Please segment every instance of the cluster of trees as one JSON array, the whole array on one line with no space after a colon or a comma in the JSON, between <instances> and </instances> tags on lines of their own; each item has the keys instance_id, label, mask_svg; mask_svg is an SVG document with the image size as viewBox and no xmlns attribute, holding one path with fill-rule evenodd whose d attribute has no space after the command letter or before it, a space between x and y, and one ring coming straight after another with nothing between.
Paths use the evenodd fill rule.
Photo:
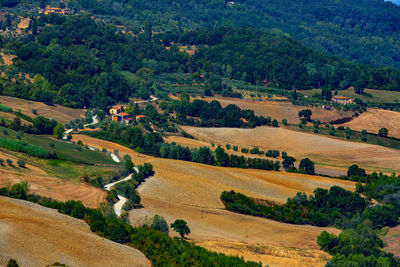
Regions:
<instances>
[{"instance_id":1,"label":"cluster of trees","mask_svg":"<svg viewBox=\"0 0 400 267\"><path fill-rule=\"evenodd\" d=\"M299 193L294 197L288 199L287 203L283 205L273 204L258 204L252 199L240 193L232 191L229 192L225 191L221 194L221 199L224 204L226 209L235 212L269 218L287 223L300 224L309 224L318 226L341 225L345 219L349 219L355 214L360 214L366 209L369 203L357 193L350 192L340 187L334 186L328 190L319 188L314 191L314 195L307 196L305 193Z\"/></svg>"},{"instance_id":2,"label":"cluster of trees","mask_svg":"<svg viewBox=\"0 0 400 267\"><path fill-rule=\"evenodd\" d=\"M190 102L188 94L182 94L179 101L172 101L169 103L165 102L159 107L169 112L175 112L177 121L181 123L203 127L254 127L262 125L272 125L271 117L265 118L261 116L256 116L252 110L241 110L238 106L231 104L223 108L219 102L215 100L209 102L202 100L195 100Z\"/></svg>"},{"instance_id":3,"label":"cluster of trees","mask_svg":"<svg viewBox=\"0 0 400 267\"><path fill-rule=\"evenodd\" d=\"M4 138L0 138L0 147L9 150L18 152L22 152L35 157L48 159L49 158L53 158L56 156L55 155L46 150L41 147L34 145L27 143L29 142L19 140L15 140Z\"/></svg>"},{"instance_id":4,"label":"cluster of trees","mask_svg":"<svg viewBox=\"0 0 400 267\"><path fill-rule=\"evenodd\" d=\"M133 36L119 33L115 27L96 22L88 16L61 17L55 18L43 16L43 20L53 25L45 28L36 36L26 36L18 40L8 40L2 45L11 48L17 57L11 70L5 73L10 77L0 93L51 103L57 103L73 107L99 107L103 109L119 101L128 102L128 98L132 96L148 97L152 90L154 73L184 71L187 55L178 51L166 49L151 40L151 32L146 32ZM33 77L33 81L28 83L22 77L18 77L19 72L28 73Z\"/></svg>"},{"instance_id":5,"label":"cluster of trees","mask_svg":"<svg viewBox=\"0 0 400 267\"><path fill-rule=\"evenodd\" d=\"M265 84L287 89L293 89L326 88L328 92L333 89L346 89L353 85L356 92L361 94L364 88L370 88L386 90L399 90L400 78L400 71L395 68L381 68L358 64L323 55L312 51L293 39L279 34L272 34L250 29L215 28L179 33L164 33L159 36L160 40L170 40L184 44L197 45L198 49L194 57L194 63L207 72L214 73L230 78L247 81L254 84Z\"/></svg>"},{"instance_id":6,"label":"cluster of trees","mask_svg":"<svg viewBox=\"0 0 400 267\"><path fill-rule=\"evenodd\" d=\"M86 134L93 137L115 142L133 149L140 152L159 157L198 162L200 163L221 166L241 168L250 168L268 170L274 170L278 171L280 168L280 162L266 159L252 158L247 158L243 156L239 156L226 153L222 147L217 147L214 152L205 146L198 149L190 149L174 143L166 144L163 140L161 134L152 132L144 134L140 128L127 126L117 123L105 120L99 125L104 131L99 131L83 132Z\"/></svg>"},{"instance_id":7,"label":"cluster of trees","mask_svg":"<svg viewBox=\"0 0 400 267\"><path fill-rule=\"evenodd\" d=\"M102 236L118 243L131 245L144 253L154 266L237 266L261 266L261 264L253 262L246 262L241 258L208 251L208 250L192 244L182 239L171 238L166 233L155 230L149 227L134 228L122 219L116 217L111 206L103 206L98 209L93 209L85 207L81 202L72 200L65 202L60 202L36 195L28 195L29 185L25 182L13 185L11 188L0 188L0 195L30 201L46 207L56 209L61 213L83 220L89 224L91 231Z\"/></svg>"},{"instance_id":8,"label":"cluster of trees","mask_svg":"<svg viewBox=\"0 0 400 267\"><path fill-rule=\"evenodd\" d=\"M324 230L317 239L317 242L321 249L328 252L333 256L327 266L385 266L399 266L399 261L393 255L382 250L384 243L377 232L370 228L368 224L362 223L358 220L359 223L353 222L354 226L343 230L338 236L329 233Z\"/></svg>"},{"instance_id":9,"label":"cluster of trees","mask_svg":"<svg viewBox=\"0 0 400 267\"><path fill-rule=\"evenodd\" d=\"M344 230L337 236L324 231L318 238L317 242L322 249L333 255L331 262L337 266L352 265L356 264L368 266L399 266L399 260L394 258L392 254L382 251L384 244L378 234L381 229L386 226L392 227L399 224L400 210L400 179L394 173L390 176L374 172L368 176L364 169L360 168L356 165L352 165L348 170L348 178L361 181L365 184L358 183L356 187L356 191L376 200L378 204L365 209L361 215L356 214L348 221L343 226Z\"/></svg>"},{"instance_id":10,"label":"cluster of trees","mask_svg":"<svg viewBox=\"0 0 400 267\"><path fill-rule=\"evenodd\" d=\"M298 0L286 2L275 0L266 2L262 0L226 2L217 0L205 1L189 0L172 4L167 0L158 1L120 0L100 0L87 1L79 0L67 2L70 7L79 9L84 8L118 25L123 21L132 26L135 33L141 28L146 29L146 24L143 28L143 21L152 21L158 32L174 30L180 43L188 43L193 38L189 34L184 35L176 29L181 29L224 26L243 27L248 27L267 30L271 32L288 35L312 48L327 54L333 55L367 64L399 67L398 52L399 44L392 41L398 38L400 14L399 8L389 1L381 1L369 0L360 2L356 0L342 1L325 0L321 1L314 0L305 2ZM13 3L20 2L17 0L4 0ZM166 44L171 40L165 40Z\"/></svg>"}]
</instances>

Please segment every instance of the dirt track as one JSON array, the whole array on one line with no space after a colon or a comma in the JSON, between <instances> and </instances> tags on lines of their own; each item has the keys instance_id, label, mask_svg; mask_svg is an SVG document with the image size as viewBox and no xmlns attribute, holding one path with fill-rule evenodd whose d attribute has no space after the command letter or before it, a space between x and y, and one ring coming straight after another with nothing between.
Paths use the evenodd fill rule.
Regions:
<instances>
[{"instance_id":1,"label":"dirt track","mask_svg":"<svg viewBox=\"0 0 400 267\"><path fill-rule=\"evenodd\" d=\"M352 182L321 177L277 172L216 167L188 162L154 158L139 154L129 149L113 143L77 134L74 139L81 140L86 144L99 148L105 147L110 151L118 148L120 155L130 154L135 164L142 164L146 162L153 164L155 176L148 179L139 189L144 209L135 210L130 213L130 218L133 223L141 225L146 217L158 214L164 216L169 223L178 218L187 220L192 232L188 237L193 241L213 250L234 255L238 254L248 259L258 258L271 266L323 266L329 256L325 253L319 251L315 241L323 228L308 226L299 226L281 223L270 220L232 213L224 210L223 205L219 198L222 191L227 190L236 190L251 196L272 200L279 202L285 202L287 198L293 196L299 191L303 191L310 195L316 187L328 188L333 185L338 185L350 189L355 189ZM261 249L261 256L254 247ZM336 229L329 230L338 233Z\"/></svg>"},{"instance_id":2,"label":"dirt track","mask_svg":"<svg viewBox=\"0 0 400 267\"><path fill-rule=\"evenodd\" d=\"M400 151L375 145L351 142L323 136L299 132L281 128L263 127L258 127L254 129L222 128L208 128L182 127L185 131L201 140L205 140L217 144L224 144L228 143L242 147L251 147L256 146L263 150L274 149L287 152L299 160L305 157L308 157L320 166L345 170L352 164L357 164L369 171L382 171L388 173L400 171Z\"/></svg>"},{"instance_id":3,"label":"dirt track","mask_svg":"<svg viewBox=\"0 0 400 267\"><path fill-rule=\"evenodd\" d=\"M20 266L45 266L53 263L57 261L65 264L69 266L79 267L94 266L121 266L150 266L150 263L142 253L133 248L116 243L100 237L91 232L89 226L84 222L59 213L55 210L45 208L29 202L0 197L0 266L5 265L10 258L16 259Z\"/></svg>"}]
</instances>

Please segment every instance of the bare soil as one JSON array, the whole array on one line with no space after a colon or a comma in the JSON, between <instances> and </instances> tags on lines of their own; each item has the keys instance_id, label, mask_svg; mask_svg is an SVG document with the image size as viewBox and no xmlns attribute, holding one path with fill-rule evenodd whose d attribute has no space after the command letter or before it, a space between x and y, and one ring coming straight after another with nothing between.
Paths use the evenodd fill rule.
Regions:
<instances>
[{"instance_id":1,"label":"bare soil","mask_svg":"<svg viewBox=\"0 0 400 267\"><path fill-rule=\"evenodd\" d=\"M100 266L152 266L142 253L131 247L119 244L98 236L91 232L89 227L85 222L59 213L55 210L45 208L29 202L1 197L0 198L0 266L5 266L10 258L16 259L20 266L45 266L56 262L60 262L69 266Z\"/></svg>"}]
</instances>

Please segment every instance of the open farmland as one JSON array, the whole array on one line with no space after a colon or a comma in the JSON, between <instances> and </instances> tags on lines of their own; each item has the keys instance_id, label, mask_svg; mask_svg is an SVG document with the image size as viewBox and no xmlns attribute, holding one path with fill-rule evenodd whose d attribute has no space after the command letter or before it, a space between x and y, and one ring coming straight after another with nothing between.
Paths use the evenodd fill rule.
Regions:
<instances>
[{"instance_id":1,"label":"open farmland","mask_svg":"<svg viewBox=\"0 0 400 267\"><path fill-rule=\"evenodd\" d=\"M365 89L364 92L367 94L363 95L355 94L354 90L351 86L349 89L343 90L338 91L339 95L340 95L355 99L355 98L359 98L364 102L388 103L397 103L400 99L400 92L396 91L389 91L369 89ZM309 90L303 90L298 92L300 93L308 96L312 96L316 94L321 94L321 89L311 89ZM373 97L371 97L367 95L371 95Z\"/></svg>"},{"instance_id":2,"label":"open farmland","mask_svg":"<svg viewBox=\"0 0 400 267\"><path fill-rule=\"evenodd\" d=\"M378 133L379 129L383 128L387 128L389 131L389 136L394 136L392 137L400 138L400 113L393 111L378 109L368 109L368 112L363 113L358 117L347 123L343 124L346 128L347 126L353 129L359 131L366 130L372 133Z\"/></svg>"},{"instance_id":3,"label":"open farmland","mask_svg":"<svg viewBox=\"0 0 400 267\"><path fill-rule=\"evenodd\" d=\"M316 107L308 107L296 106L288 102L272 101L260 100L262 101L247 99L232 98L216 97L207 97L203 98L193 98L196 99L201 99L210 102L213 100L219 101L223 107L225 107L230 104L234 104L238 106L242 109L249 109L254 111L256 115L261 116L270 117L279 121L282 121L282 119L287 119L289 123L298 123L299 121L298 112L306 108L311 109L313 114L312 118L315 120L319 120L322 122L327 122L341 118L350 115L345 112L336 110L326 110L322 108Z\"/></svg>"},{"instance_id":4,"label":"open farmland","mask_svg":"<svg viewBox=\"0 0 400 267\"><path fill-rule=\"evenodd\" d=\"M74 140L80 140L91 146L111 150L118 149L120 155L129 154L136 165L148 162L153 165L155 173L153 177L147 179L139 188L144 209L133 210L130 214L131 223L142 224L146 216L159 214L165 217L169 223L177 219L183 219L187 221L192 231L188 238L199 244L212 250L245 257L245 259L258 259L271 266L323 266L329 256L317 249L316 238L324 228L320 228L306 225L300 226L276 222L271 220L232 213L223 209L223 205L219 198L222 191L227 190L236 190L253 197L261 198L283 203L290 197L301 191L311 194L316 187L328 188L334 185L338 185L350 190L354 189L354 183L347 181L307 175L246 169L223 168L189 162L155 158L139 154L125 147L109 142L82 135L74 135ZM330 231L338 233L336 229L329 228Z\"/></svg>"},{"instance_id":5,"label":"open farmland","mask_svg":"<svg viewBox=\"0 0 400 267\"><path fill-rule=\"evenodd\" d=\"M183 129L190 134L203 141L212 142L216 144L224 144L228 143L242 147L251 147L256 146L263 150L274 149L285 151L299 160L303 158L308 157L315 162L319 167L333 169L342 169L342 173L346 169L353 164L357 164L369 171L382 171L388 173L400 171L400 151L398 150L362 143L350 142L329 137L299 132L282 128L262 127L258 127L254 129L222 128L205 128L187 127L183 127Z\"/></svg>"},{"instance_id":6,"label":"open farmland","mask_svg":"<svg viewBox=\"0 0 400 267\"><path fill-rule=\"evenodd\" d=\"M0 265L5 266L10 258L16 259L20 266L46 266L55 262L60 262L69 266L143 266L150 266L150 263L142 253L133 248L119 244L98 236L90 231L89 226L83 221L58 213L56 210L48 209L32 203L24 201L0 197Z\"/></svg>"},{"instance_id":7,"label":"open farmland","mask_svg":"<svg viewBox=\"0 0 400 267\"><path fill-rule=\"evenodd\" d=\"M40 102L27 100L6 96L0 96L0 103L6 106L11 108L15 111L21 110L21 112L27 115L32 117L41 116L51 119L52 118L56 120L61 123L67 123L74 119L81 118L85 118L85 111L80 109L75 109L69 108L59 105L48 105L44 103ZM32 109L37 109L37 115L32 114Z\"/></svg>"}]
</instances>

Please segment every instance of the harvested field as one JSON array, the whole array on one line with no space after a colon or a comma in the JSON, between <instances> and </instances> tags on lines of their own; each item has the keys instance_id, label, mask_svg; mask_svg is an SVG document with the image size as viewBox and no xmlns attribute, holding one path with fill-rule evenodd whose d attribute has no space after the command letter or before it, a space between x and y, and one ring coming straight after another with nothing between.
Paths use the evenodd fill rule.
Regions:
<instances>
[{"instance_id":1,"label":"harvested field","mask_svg":"<svg viewBox=\"0 0 400 267\"><path fill-rule=\"evenodd\" d=\"M155 172L154 177L149 178L139 188L142 201L144 208L136 210L130 212L130 219L133 224L142 224L146 216L157 214L164 216L169 223L177 219L183 219L187 221L192 233L188 236L191 240L212 250L242 256L252 261L256 257L264 263L273 266L287 266L291 264L295 266L323 266L330 255L318 250L316 238L324 228L315 227L306 225L300 226L281 223L266 219L232 213L223 209L223 205L219 198L223 190L236 190L253 197L271 200L281 203L298 192L303 191L310 195L316 187L328 188L334 185L338 185L350 190L354 189L354 183L346 181L315 176L278 172L244 169L224 168L182 161L154 158L136 153L129 149L113 143L81 135L77 135L73 138L97 148L106 148L110 151L118 149L120 155L129 154L136 165L148 162L152 164ZM338 233L337 229L327 228L332 232Z\"/></svg>"},{"instance_id":2,"label":"harvested field","mask_svg":"<svg viewBox=\"0 0 400 267\"><path fill-rule=\"evenodd\" d=\"M73 109L58 105L49 105L39 102L27 100L6 96L0 96L0 103L11 108L15 111L21 110L21 112L27 115L32 117L41 116L51 119L52 118L56 120L61 123L67 123L74 119L81 118L85 118L85 111L80 109ZM32 114L32 109L37 109L37 115Z\"/></svg>"},{"instance_id":3,"label":"harvested field","mask_svg":"<svg viewBox=\"0 0 400 267\"><path fill-rule=\"evenodd\" d=\"M343 124L346 128L347 126L353 129L359 131L366 130L372 133L378 133L379 129L386 127L389 131L389 136L394 136L392 137L400 138L400 112L396 112L387 110L377 109L368 109L368 111L362 114L358 117L347 123Z\"/></svg>"},{"instance_id":4,"label":"harvested field","mask_svg":"<svg viewBox=\"0 0 400 267\"><path fill-rule=\"evenodd\" d=\"M85 222L59 213L55 210L45 208L29 202L1 197L0 198L0 265L4 267L10 258L16 259L20 266L44 266L56 262L60 262L69 266L151 266L149 262L143 254L136 249L116 243L98 236L91 232L89 227Z\"/></svg>"},{"instance_id":5,"label":"harvested field","mask_svg":"<svg viewBox=\"0 0 400 267\"><path fill-rule=\"evenodd\" d=\"M269 116L274 119L277 119L280 123L283 119L287 119L289 123L298 123L299 121L298 112L304 109L311 109L313 114L312 117L315 120L319 120L322 122L327 122L338 119L343 117L350 116L346 112L334 110L326 110L322 108L314 107L308 107L296 106L288 102L266 101L264 100L262 101L246 99L231 98L217 97L208 97L202 98L198 97L192 99L201 99L210 102L213 100L219 101L223 107L224 107L230 104L234 104L238 106L242 109L249 109L254 111L256 115L261 116Z\"/></svg>"},{"instance_id":6,"label":"harvested field","mask_svg":"<svg viewBox=\"0 0 400 267\"><path fill-rule=\"evenodd\" d=\"M55 178L36 175L28 173L23 174L16 172L0 169L0 187L6 186L9 184L13 185L22 181L29 181L31 192L54 199L59 201L78 200L88 207L97 208L102 202L106 202L106 191L97 188L77 182L67 181Z\"/></svg>"},{"instance_id":7,"label":"harvested field","mask_svg":"<svg viewBox=\"0 0 400 267\"><path fill-rule=\"evenodd\" d=\"M13 59L17 56L5 54L4 53L0 53L0 57L1 55L4 61L4 65L12 65L13 63Z\"/></svg>"},{"instance_id":8,"label":"harvested field","mask_svg":"<svg viewBox=\"0 0 400 267\"><path fill-rule=\"evenodd\" d=\"M206 128L186 127L182 127L187 133L191 134L199 139L218 144L223 144L228 143L242 147L251 147L256 146L263 150L274 149L285 151L299 160L303 158L308 157L319 165L325 168L340 169L344 170L353 164L357 164L369 171L380 171L388 173L396 172L400 171L400 151L375 145L346 141L324 136L298 132L282 128L260 127L253 129L225 128Z\"/></svg>"},{"instance_id":9,"label":"harvested field","mask_svg":"<svg viewBox=\"0 0 400 267\"><path fill-rule=\"evenodd\" d=\"M16 118L19 117L11 113L4 112L0 112L0 118L3 119L10 121L12 121ZM23 119L21 119L21 123L24 124L26 124L29 125L33 123L27 121Z\"/></svg>"},{"instance_id":10,"label":"harvested field","mask_svg":"<svg viewBox=\"0 0 400 267\"><path fill-rule=\"evenodd\" d=\"M385 251L393 253L395 256L400 257L400 226L396 226L398 227L390 228L387 234L386 235L382 237L383 241L387 244L387 247L384 248Z\"/></svg>"}]
</instances>

